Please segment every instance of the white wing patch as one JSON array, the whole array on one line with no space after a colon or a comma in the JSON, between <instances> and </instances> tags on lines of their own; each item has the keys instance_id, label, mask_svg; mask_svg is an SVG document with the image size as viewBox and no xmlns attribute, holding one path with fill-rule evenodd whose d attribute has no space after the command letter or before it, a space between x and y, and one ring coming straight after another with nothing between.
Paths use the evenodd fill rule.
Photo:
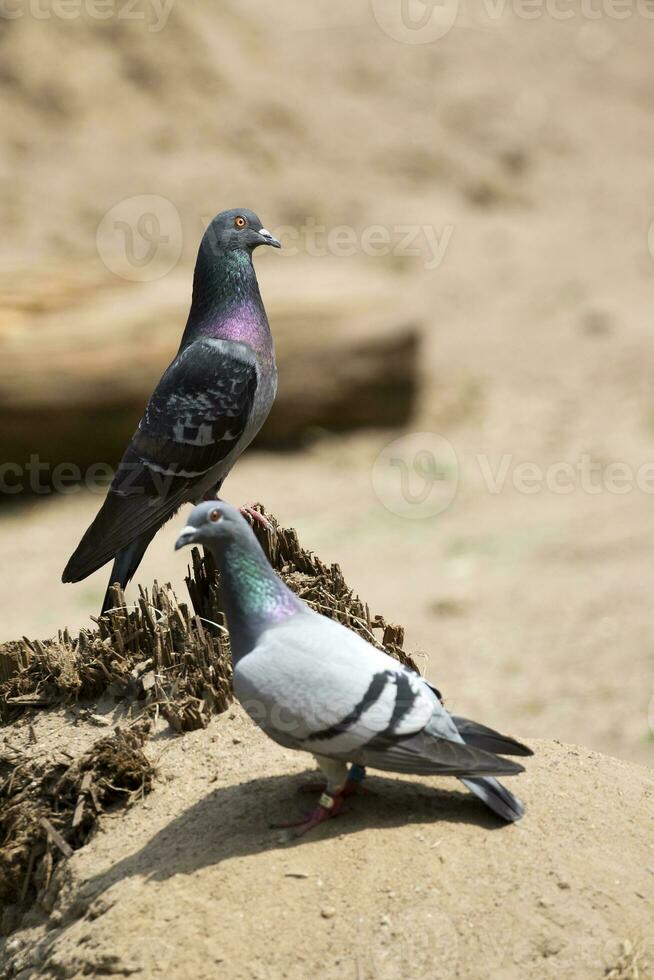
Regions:
<instances>
[{"instance_id":1,"label":"white wing patch","mask_svg":"<svg viewBox=\"0 0 654 980\"><path fill-rule=\"evenodd\" d=\"M422 730L434 714L436 697L419 675L406 671L403 675L413 696L413 701L408 703L406 711L393 728L393 734L400 736L411 734ZM396 677L396 684L398 676L403 676L398 673Z\"/></svg>"},{"instance_id":2,"label":"white wing patch","mask_svg":"<svg viewBox=\"0 0 654 980\"><path fill-rule=\"evenodd\" d=\"M358 749L378 736L399 738L420 732L427 724L435 711L435 696L419 676L403 670L389 671L372 676L369 692L383 677L383 686L379 685L369 703L365 699L348 714L334 724L320 732L313 732L303 741L303 745L312 751L338 755L346 754Z\"/></svg>"},{"instance_id":3,"label":"white wing patch","mask_svg":"<svg viewBox=\"0 0 654 980\"><path fill-rule=\"evenodd\" d=\"M395 686L387 681L377 699L360 714L357 720L340 732L316 738L310 737L302 742L307 748L313 751L340 754L355 750L388 727L391 721L396 701L396 693ZM346 725L348 719L342 719Z\"/></svg>"}]
</instances>

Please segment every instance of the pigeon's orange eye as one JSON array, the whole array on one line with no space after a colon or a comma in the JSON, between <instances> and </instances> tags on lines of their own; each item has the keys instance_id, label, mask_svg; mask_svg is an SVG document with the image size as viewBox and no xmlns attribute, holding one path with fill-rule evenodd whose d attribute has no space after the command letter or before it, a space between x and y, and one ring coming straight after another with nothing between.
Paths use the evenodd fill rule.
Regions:
<instances>
[{"instance_id":1,"label":"pigeon's orange eye","mask_svg":"<svg viewBox=\"0 0 654 980\"><path fill-rule=\"evenodd\" d=\"M234 226L239 229L243 229L247 223L245 218L239 215L235 217L234 222Z\"/></svg>"},{"instance_id":2,"label":"pigeon's orange eye","mask_svg":"<svg viewBox=\"0 0 654 980\"><path fill-rule=\"evenodd\" d=\"M218 509L214 509L209 515L210 521L215 522L219 521L222 517L221 513Z\"/></svg>"}]
</instances>

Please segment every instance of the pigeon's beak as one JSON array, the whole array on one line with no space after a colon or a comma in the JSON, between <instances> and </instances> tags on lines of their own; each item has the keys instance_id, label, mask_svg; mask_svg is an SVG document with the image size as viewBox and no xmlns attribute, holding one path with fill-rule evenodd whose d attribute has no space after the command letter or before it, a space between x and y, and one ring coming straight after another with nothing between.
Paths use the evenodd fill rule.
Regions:
<instances>
[{"instance_id":1,"label":"pigeon's beak","mask_svg":"<svg viewBox=\"0 0 654 980\"><path fill-rule=\"evenodd\" d=\"M281 248L281 244L279 240L274 237L267 229L261 228L258 232L262 244L268 245L277 248Z\"/></svg>"},{"instance_id":2,"label":"pigeon's beak","mask_svg":"<svg viewBox=\"0 0 654 980\"><path fill-rule=\"evenodd\" d=\"M194 541L197 530L194 526L188 525L182 529L182 530L176 541L175 546L176 551L189 544Z\"/></svg>"}]
</instances>

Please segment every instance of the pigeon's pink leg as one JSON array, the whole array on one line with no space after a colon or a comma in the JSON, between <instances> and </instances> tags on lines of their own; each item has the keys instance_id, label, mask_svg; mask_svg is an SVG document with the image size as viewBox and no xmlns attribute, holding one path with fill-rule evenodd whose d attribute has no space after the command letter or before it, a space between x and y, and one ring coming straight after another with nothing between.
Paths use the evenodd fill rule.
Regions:
<instances>
[{"instance_id":1,"label":"pigeon's pink leg","mask_svg":"<svg viewBox=\"0 0 654 980\"><path fill-rule=\"evenodd\" d=\"M272 525L265 516L255 509L253 504L249 505L245 505L238 508L240 512L245 518L251 518L254 522L258 523L266 529L272 530Z\"/></svg>"},{"instance_id":2,"label":"pigeon's pink leg","mask_svg":"<svg viewBox=\"0 0 654 980\"><path fill-rule=\"evenodd\" d=\"M272 825L278 827L295 828L295 836L301 836L325 820L338 815L341 810L344 797L350 795L353 791L353 785L365 778L365 768L354 764L349 771L345 762L313 753L320 768L327 778L327 787L320 797L318 806L310 813L303 818Z\"/></svg>"},{"instance_id":3,"label":"pigeon's pink leg","mask_svg":"<svg viewBox=\"0 0 654 980\"><path fill-rule=\"evenodd\" d=\"M297 820L281 822L271 825L276 828L293 828L295 837L300 837L326 820L338 815L342 807L343 791L330 794L325 792L321 796L318 806L306 816Z\"/></svg>"},{"instance_id":4,"label":"pigeon's pink leg","mask_svg":"<svg viewBox=\"0 0 654 980\"><path fill-rule=\"evenodd\" d=\"M310 813L301 819L280 823L272 826L287 828L295 828L295 836L302 836L323 821L336 816L340 813L344 798L351 796L363 788L362 783L366 776L365 768L354 763L350 768L345 781L337 789L330 789L329 782L325 785L314 782L310 784L304 784L307 789L323 789L318 806ZM329 772L330 765L332 769L331 775L334 779L343 763L334 763L324 759L319 760L321 767Z\"/></svg>"}]
</instances>

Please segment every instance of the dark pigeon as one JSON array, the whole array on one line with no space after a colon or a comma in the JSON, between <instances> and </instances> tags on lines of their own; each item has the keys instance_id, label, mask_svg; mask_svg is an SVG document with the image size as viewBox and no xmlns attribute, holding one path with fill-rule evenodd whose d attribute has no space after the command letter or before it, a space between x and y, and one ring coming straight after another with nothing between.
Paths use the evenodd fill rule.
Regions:
<instances>
[{"instance_id":1,"label":"dark pigeon","mask_svg":"<svg viewBox=\"0 0 654 980\"><path fill-rule=\"evenodd\" d=\"M159 381L117 470L106 499L65 568L62 579L66 583L80 581L114 558L110 582L124 586L132 579L153 536L181 505L215 495L235 462L256 435L268 415L276 394L277 374L272 337L253 266L252 253L259 245L281 246L263 226L256 214L246 209L224 211L212 221L202 239L195 267L191 308L178 353ZM101 608L104 613L110 605L109 588Z\"/></svg>"},{"instance_id":2,"label":"dark pigeon","mask_svg":"<svg viewBox=\"0 0 654 980\"><path fill-rule=\"evenodd\" d=\"M339 811L343 799L365 778L365 767L400 773L455 776L503 820L514 823L524 815L523 804L494 777L516 775L524 770L520 764L502 756L529 756L532 751L517 741L467 719L449 715L434 689L424 680L344 626L311 610L276 576L247 522L234 507L222 501L198 504L178 538L176 548L196 542L211 550L220 573L234 666L233 681L235 694L256 723L275 741L284 746L313 754L327 780L326 789L317 808L305 819L284 826L296 826L300 835Z\"/></svg>"}]
</instances>

